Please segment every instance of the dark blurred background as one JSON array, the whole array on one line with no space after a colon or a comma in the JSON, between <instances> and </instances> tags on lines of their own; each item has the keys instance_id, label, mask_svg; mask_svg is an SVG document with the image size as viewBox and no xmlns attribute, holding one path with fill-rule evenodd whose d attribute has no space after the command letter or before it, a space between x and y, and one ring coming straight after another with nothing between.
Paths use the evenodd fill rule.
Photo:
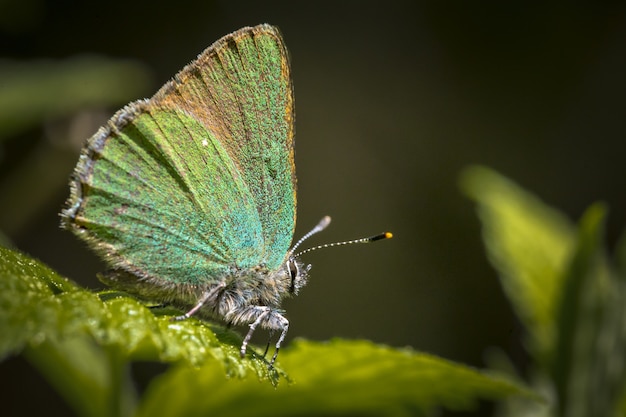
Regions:
<instances>
[{"instance_id":1,"label":"dark blurred background","mask_svg":"<svg viewBox=\"0 0 626 417\"><path fill-rule=\"evenodd\" d=\"M64 275L91 288L102 288L94 275L105 268L73 235L58 228L58 212L68 194L67 179L76 162L81 142L92 134L114 111L132 99L147 97L214 40L243 26L265 22L280 26L291 54L297 112L297 164L299 183L298 238L326 214L333 216L331 228L309 241L309 245L359 237L389 230L396 236L391 241L326 250L305 256L313 266L310 283L297 298L285 302L291 324L289 336L325 340L333 337L364 338L398 347L406 346L482 368L487 347L501 348L522 368L524 364L523 331L513 314L486 259L473 206L457 189L458 174L467 164L484 163L515 180L576 220L591 202L605 200L611 208L608 239L615 242L624 226L626 203L624 164L626 151L626 4L542 1L535 4L488 2L329 2L186 1L166 2L115 0L98 3L69 0L5 0L0 2L0 225L5 241L52 266ZM0 365L2 401L12 415L26 415L40 404L53 416L59 401L53 393L36 394L42 401L27 401L17 395L29 386L46 387L24 362L13 360Z\"/></svg>"}]
</instances>

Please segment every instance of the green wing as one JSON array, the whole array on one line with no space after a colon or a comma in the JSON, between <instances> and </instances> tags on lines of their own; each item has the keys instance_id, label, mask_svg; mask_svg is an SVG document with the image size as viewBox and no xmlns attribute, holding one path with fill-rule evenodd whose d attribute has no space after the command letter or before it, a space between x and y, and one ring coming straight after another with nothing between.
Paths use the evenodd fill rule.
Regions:
<instances>
[{"instance_id":1,"label":"green wing","mask_svg":"<svg viewBox=\"0 0 626 417\"><path fill-rule=\"evenodd\" d=\"M158 278L174 283L204 283L234 267L245 268L264 265L271 269L277 269L284 260L293 236L296 206L293 137L293 96L286 50L277 29L266 25L242 29L217 41L166 85L150 100L133 103L116 114L87 144L74 174L71 195L63 214L65 226L87 241L113 266L143 277Z\"/></svg>"}]
</instances>

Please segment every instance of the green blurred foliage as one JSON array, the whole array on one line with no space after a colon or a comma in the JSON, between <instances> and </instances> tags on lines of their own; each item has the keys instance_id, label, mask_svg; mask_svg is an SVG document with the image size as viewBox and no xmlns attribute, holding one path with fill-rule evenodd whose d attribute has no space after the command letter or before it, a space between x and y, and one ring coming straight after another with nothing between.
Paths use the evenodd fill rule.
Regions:
<instances>
[{"instance_id":1,"label":"green blurred foliage","mask_svg":"<svg viewBox=\"0 0 626 417\"><path fill-rule=\"evenodd\" d=\"M12 136L56 118L67 117L90 108L117 105L147 92L151 84L149 71L141 64L131 61L114 60L96 56L82 56L61 61L41 60L30 61L0 60L0 141L6 140Z\"/></svg>"},{"instance_id":2,"label":"green blurred foliage","mask_svg":"<svg viewBox=\"0 0 626 417\"><path fill-rule=\"evenodd\" d=\"M466 193L476 201L483 226L483 236L490 260L499 273L502 285L524 323L528 336L526 345L533 359L530 373L534 387L550 399L550 407L540 415L561 416L602 416L623 415L626 377L624 363L626 352L626 286L620 258L613 262L604 249L606 207L601 204L591 205L576 228L567 222L563 215L544 204L534 196L495 172L483 167L471 167L462 175L462 186ZM515 402L502 414L512 416L527 415L529 409L535 410L534 405ZM624 250L623 243L617 251L620 257Z\"/></svg>"},{"instance_id":3,"label":"green blurred foliage","mask_svg":"<svg viewBox=\"0 0 626 417\"><path fill-rule=\"evenodd\" d=\"M0 247L0 330L3 336L0 346L0 359L23 352L61 394L78 415L89 417L122 416L187 416L212 414L245 416L340 415L365 413L369 415L429 415L440 406L455 410L473 409L479 399L497 399L517 395L537 401L538 397L512 381L408 349L398 350L364 341L334 340L328 343L298 341L279 356L280 369L269 368L266 359L253 352L243 358L239 357L240 338L230 331L194 319L178 322L169 320L177 314L155 315L153 311L129 297L105 292L100 295L81 289L40 263L20 253ZM149 384L143 398L137 395L128 368L130 361L156 361L176 364Z\"/></svg>"}]
</instances>

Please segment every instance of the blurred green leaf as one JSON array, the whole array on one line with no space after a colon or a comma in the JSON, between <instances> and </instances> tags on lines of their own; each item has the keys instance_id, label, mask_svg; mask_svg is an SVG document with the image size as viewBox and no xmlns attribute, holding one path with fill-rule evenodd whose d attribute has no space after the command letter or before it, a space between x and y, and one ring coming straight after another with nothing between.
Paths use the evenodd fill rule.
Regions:
<instances>
[{"instance_id":1,"label":"blurred green leaf","mask_svg":"<svg viewBox=\"0 0 626 417\"><path fill-rule=\"evenodd\" d=\"M569 416L603 416L618 415L625 405L626 366L624 358L626 351L626 239L617 245L616 268L607 255L603 244L606 209L603 204L595 204L586 212L576 230L560 214L541 203L536 198L493 171L480 167L473 167L464 173L463 186L467 193L478 202L478 209L483 222L484 236L490 259L500 275L504 288L535 341L531 354L536 362L530 371L534 386L551 400L550 415ZM517 400L507 403L506 415L537 415L536 405Z\"/></svg>"},{"instance_id":2,"label":"blurred green leaf","mask_svg":"<svg viewBox=\"0 0 626 417\"><path fill-rule=\"evenodd\" d=\"M476 166L468 169L462 175L462 189L478 204L478 211L483 227L483 234L489 258L501 277L501 282L518 315L525 325L531 337L531 349L543 360L553 352L556 341L555 317L559 307L565 269L575 244L575 232L573 227L563 215L547 206L534 196L490 169Z\"/></svg>"},{"instance_id":3,"label":"blurred green leaf","mask_svg":"<svg viewBox=\"0 0 626 417\"><path fill-rule=\"evenodd\" d=\"M625 376L624 355L626 351L626 287L623 279L618 279L607 258L603 245L606 208L598 203L590 208L581 221L576 250L565 276L565 283L561 306L557 319L559 339L551 371L560 403L560 414L569 416L614 415L624 388Z\"/></svg>"},{"instance_id":4,"label":"blurred green leaf","mask_svg":"<svg viewBox=\"0 0 626 417\"><path fill-rule=\"evenodd\" d=\"M113 346L103 346L96 343L89 335L77 333L57 338L49 338L31 344L24 352L26 357L47 379L78 415L92 417L131 416L136 407L137 397L129 372L127 359Z\"/></svg>"},{"instance_id":5,"label":"blurred green leaf","mask_svg":"<svg viewBox=\"0 0 626 417\"><path fill-rule=\"evenodd\" d=\"M293 380L293 384L280 384L276 389L250 380L228 380L211 367L197 371L187 366L178 366L160 377L152 384L139 408L138 416L190 416L213 415L261 416L374 415L428 415L440 406L455 410L468 410L473 408L479 399L497 399L520 394L537 401L537 397L529 391L505 378L480 372L471 368L407 349L398 350L364 341L331 340L328 344L298 340L281 352L280 361Z\"/></svg>"},{"instance_id":6,"label":"blurred green leaf","mask_svg":"<svg viewBox=\"0 0 626 417\"><path fill-rule=\"evenodd\" d=\"M626 347L626 301L626 262L626 233L624 233L617 245L616 252L617 266L615 276L615 290L609 295L611 300L610 307L608 314L611 320L615 336L615 340L603 344L608 351L605 356L610 359L609 368L609 374L619 381L616 383L619 397L618 415L626 415L626 365L623 358Z\"/></svg>"},{"instance_id":7,"label":"blurred green leaf","mask_svg":"<svg viewBox=\"0 0 626 417\"><path fill-rule=\"evenodd\" d=\"M223 328L194 319L172 323L168 313L157 314L139 302L118 292L108 291L97 294L84 290L23 254L0 247L0 358L24 351L27 357L48 379L79 414L92 417L121 416L138 415L180 416L193 415L306 415L360 413L384 415L425 414L440 406L452 409L471 409L479 399L497 399L515 395L537 399L531 391L506 379L406 349L400 350L375 345L369 342L335 340L329 343L296 342L279 356L280 365L292 373L289 384L280 370L268 370L266 361L253 352L244 359L239 358L240 336ZM173 362L177 363L149 385L143 400L137 399L127 365L134 360Z\"/></svg>"}]
</instances>

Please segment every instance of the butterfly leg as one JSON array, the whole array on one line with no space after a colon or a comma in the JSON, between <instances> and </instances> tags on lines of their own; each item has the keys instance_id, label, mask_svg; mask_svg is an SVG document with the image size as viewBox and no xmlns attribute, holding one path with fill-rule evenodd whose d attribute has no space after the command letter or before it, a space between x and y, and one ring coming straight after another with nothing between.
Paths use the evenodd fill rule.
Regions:
<instances>
[{"instance_id":1,"label":"butterfly leg","mask_svg":"<svg viewBox=\"0 0 626 417\"><path fill-rule=\"evenodd\" d=\"M263 356L265 358L269 350L270 344L271 344L271 340L274 335L274 331L272 330L270 330L266 347L264 351Z\"/></svg>"},{"instance_id":2,"label":"butterfly leg","mask_svg":"<svg viewBox=\"0 0 626 417\"><path fill-rule=\"evenodd\" d=\"M278 311L266 306L253 306L251 311L249 310L245 312L245 316L251 317L256 317L249 326L249 330L244 339L241 348L240 353L242 357L245 355L249 342L256 329L260 324L265 322L264 327L270 328L270 331L277 330L281 330L281 334L275 345L275 351L270 362L269 367L272 367L277 357L281 345L287 333L289 326L288 320L283 316Z\"/></svg>"},{"instance_id":3,"label":"butterfly leg","mask_svg":"<svg viewBox=\"0 0 626 417\"><path fill-rule=\"evenodd\" d=\"M208 291L204 292L194 307L184 314L179 316L173 317L170 321L179 321L187 319L197 312L201 308L206 304L209 299L215 298L218 293L225 287L225 283L220 283Z\"/></svg>"},{"instance_id":4,"label":"butterfly leg","mask_svg":"<svg viewBox=\"0 0 626 417\"><path fill-rule=\"evenodd\" d=\"M259 312L256 318L249 326L249 330L244 339L241 346L240 353L241 357L244 357L247 349L247 346L254 332L259 324L270 314L271 310L269 307L254 307Z\"/></svg>"},{"instance_id":5,"label":"butterfly leg","mask_svg":"<svg viewBox=\"0 0 626 417\"><path fill-rule=\"evenodd\" d=\"M283 321L283 325L281 334L277 342L276 342L274 355L272 357L269 367L271 368L276 360L280 347L282 344L287 333L289 327L289 323L287 319L282 316L279 317L281 317Z\"/></svg>"}]
</instances>

